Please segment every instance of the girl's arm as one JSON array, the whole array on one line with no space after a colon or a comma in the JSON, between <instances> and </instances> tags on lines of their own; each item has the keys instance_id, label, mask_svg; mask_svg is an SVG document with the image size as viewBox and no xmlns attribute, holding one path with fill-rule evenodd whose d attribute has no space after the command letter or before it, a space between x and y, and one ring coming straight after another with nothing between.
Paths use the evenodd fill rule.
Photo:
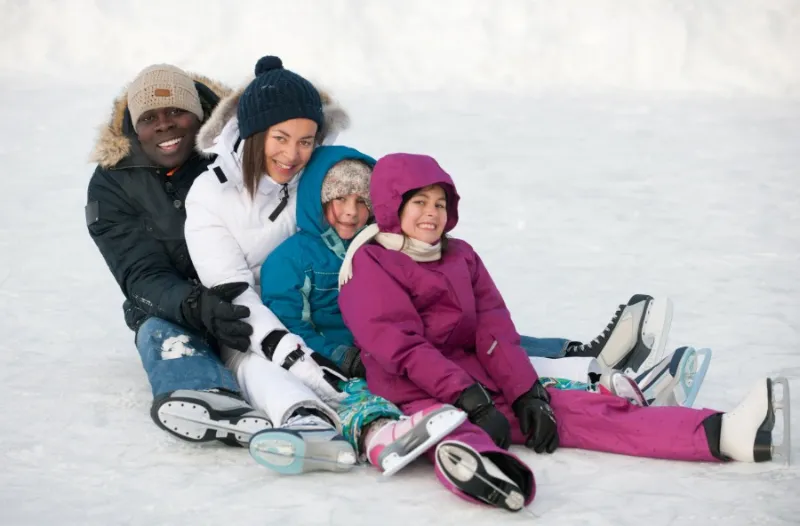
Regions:
<instances>
[{"instance_id":1,"label":"girl's arm","mask_svg":"<svg viewBox=\"0 0 800 526\"><path fill-rule=\"evenodd\" d=\"M500 293L479 256L473 250L472 271L472 282L476 305L477 318L476 341L476 353L481 364L502 391L508 403L511 404L532 387L538 376L520 342L520 338L513 323L509 312Z\"/></svg>"},{"instance_id":2,"label":"girl's arm","mask_svg":"<svg viewBox=\"0 0 800 526\"><path fill-rule=\"evenodd\" d=\"M443 403L454 403L465 389L474 384L475 380L456 364L447 358L424 337L424 325L407 292L395 278L386 272L366 247L358 250L353 260L353 277L341 290L339 298L340 307L346 324L352 332L359 347L375 359L382 368L394 375L407 377L426 393Z\"/></svg>"}]
</instances>

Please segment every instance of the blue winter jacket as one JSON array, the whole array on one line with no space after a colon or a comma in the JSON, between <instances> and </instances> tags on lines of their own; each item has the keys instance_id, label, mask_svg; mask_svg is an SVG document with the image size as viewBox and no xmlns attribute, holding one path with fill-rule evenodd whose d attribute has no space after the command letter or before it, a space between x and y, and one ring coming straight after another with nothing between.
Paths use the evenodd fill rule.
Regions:
<instances>
[{"instance_id":1,"label":"blue winter jacket","mask_svg":"<svg viewBox=\"0 0 800 526\"><path fill-rule=\"evenodd\" d=\"M338 273L350 240L343 241L325 219L321 199L322 184L327 171L337 162L347 159L359 159L374 167L374 159L354 149L342 146L319 146L314 152L300 179L297 196L297 224L300 230L276 248L263 263L261 271L261 299L291 332L302 337L311 349L324 355L341 365L347 348L353 346L353 336L344 323L338 304Z\"/></svg>"}]
</instances>

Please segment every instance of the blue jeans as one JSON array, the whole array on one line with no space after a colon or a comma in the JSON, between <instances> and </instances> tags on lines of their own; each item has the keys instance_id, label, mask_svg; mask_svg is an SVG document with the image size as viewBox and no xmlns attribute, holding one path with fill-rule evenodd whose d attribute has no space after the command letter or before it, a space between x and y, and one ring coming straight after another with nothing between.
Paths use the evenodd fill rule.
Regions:
<instances>
[{"instance_id":1,"label":"blue jeans","mask_svg":"<svg viewBox=\"0 0 800 526\"><path fill-rule=\"evenodd\" d=\"M536 338L522 335L520 343L530 357L559 358L564 357L567 345L571 340L556 338Z\"/></svg>"},{"instance_id":2,"label":"blue jeans","mask_svg":"<svg viewBox=\"0 0 800 526\"><path fill-rule=\"evenodd\" d=\"M157 317L151 317L140 326L136 334L136 346L140 354L142 364L150 382L154 398L179 389L200 390L219 388L239 393L239 387L234 375L228 370L208 343L201 337L176 324Z\"/></svg>"}]
</instances>

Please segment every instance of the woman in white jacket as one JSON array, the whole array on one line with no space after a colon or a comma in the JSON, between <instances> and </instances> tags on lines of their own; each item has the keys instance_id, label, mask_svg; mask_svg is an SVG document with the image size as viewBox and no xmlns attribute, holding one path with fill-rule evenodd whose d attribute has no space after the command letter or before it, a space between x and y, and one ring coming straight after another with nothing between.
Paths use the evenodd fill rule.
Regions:
<instances>
[{"instance_id":1,"label":"woman in white jacket","mask_svg":"<svg viewBox=\"0 0 800 526\"><path fill-rule=\"evenodd\" d=\"M269 253L297 230L295 208L297 182L317 143L333 139L348 123L347 115L307 80L283 67L279 57L262 57L256 67L256 78L245 88L223 100L198 135L198 147L204 154L216 157L208 170L195 181L187 197L185 235L192 261L204 286L209 288L226 283L244 282L249 286L233 303L249 308L249 317L244 319L253 329L251 334L244 336L238 349L223 347L219 350L226 364L236 375L245 398L256 408L265 412L275 427L296 427L305 433L316 432L320 441L340 438L337 433L338 419L333 407L347 395L334 388L340 377L334 366L305 346L302 338L290 333L260 299L260 268ZM343 457L352 456L352 448L334 448ZM342 466L352 464L355 459L341 458Z\"/></svg>"}]
</instances>

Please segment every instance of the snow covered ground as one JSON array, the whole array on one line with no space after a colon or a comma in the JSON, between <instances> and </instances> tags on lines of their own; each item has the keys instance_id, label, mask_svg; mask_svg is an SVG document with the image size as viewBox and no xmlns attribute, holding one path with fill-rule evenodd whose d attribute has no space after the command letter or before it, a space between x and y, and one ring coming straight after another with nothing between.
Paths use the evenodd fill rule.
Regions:
<instances>
[{"instance_id":1,"label":"snow covered ground","mask_svg":"<svg viewBox=\"0 0 800 526\"><path fill-rule=\"evenodd\" d=\"M529 514L508 514L462 503L439 486L425 461L384 482L368 467L346 475L317 474L294 478L277 477L254 463L243 450L185 445L158 430L149 419L150 392L129 332L121 319L121 296L84 226L85 189L93 167L85 162L96 131L120 86L147 63L168 60L238 84L262 52L281 53L289 67L311 74L333 89L351 113L354 127L339 140L375 155L401 150L431 153L452 173L462 194L462 220L455 234L472 241L493 273L523 333L589 339L604 326L616 305L638 291L671 296L677 304L669 346L689 344L714 348L714 360L696 406L731 409L758 377L783 374L792 381L796 431L800 427L800 66L796 59L800 6L797 1L605 2L501 2L490 12L483 2L441 2L434 13L415 3L339 2L251 3L230 13L215 1L198 2L213 30L181 40L176 29L201 22L169 2L157 17L148 4L134 8L107 1L79 2L0 2L0 147L3 181L0 214L0 518L3 525L214 524L461 524L518 523L652 526L720 521L727 525L796 524L800 515L800 468L776 463L712 465L666 462L570 450L543 457L517 449L535 470L539 490ZM280 24L304 17L322 41L292 48L286 40L293 32ZM350 24L344 31L328 28L325 20ZM262 40L246 38L261 26ZM792 450L800 463L800 437ZM409 27L423 32L412 39Z\"/></svg>"}]
</instances>

